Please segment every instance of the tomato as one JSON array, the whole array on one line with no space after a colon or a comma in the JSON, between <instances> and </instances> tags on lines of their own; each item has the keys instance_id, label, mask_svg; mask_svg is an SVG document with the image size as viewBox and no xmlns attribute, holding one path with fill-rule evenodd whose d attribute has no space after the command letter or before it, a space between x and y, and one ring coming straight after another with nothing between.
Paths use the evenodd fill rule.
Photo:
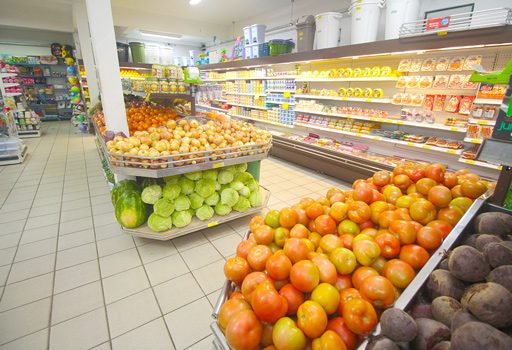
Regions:
<instances>
[{"instance_id":1,"label":"tomato","mask_svg":"<svg viewBox=\"0 0 512 350\"><path fill-rule=\"evenodd\" d=\"M302 198L299 202L300 207L304 209L308 208L307 207L315 202L314 199L313 199L309 197L304 197L306 198Z\"/></svg>"},{"instance_id":2,"label":"tomato","mask_svg":"<svg viewBox=\"0 0 512 350\"><path fill-rule=\"evenodd\" d=\"M454 173L445 173L444 178L443 185L450 189L457 185L458 183L457 175Z\"/></svg>"},{"instance_id":3,"label":"tomato","mask_svg":"<svg viewBox=\"0 0 512 350\"><path fill-rule=\"evenodd\" d=\"M324 213L323 205L319 203L315 202L316 203L313 203L306 208L306 215L307 215L309 219L313 220Z\"/></svg>"},{"instance_id":4,"label":"tomato","mask_svg":"<svg viewBox=\"0 0 512 350\"><path fill-rule=\"evenodd\" d=\"M412 221L412 219L410 215L410 212L408 208L398 208L394 210L394 216L397 220Z\"/></svg>"},{"instance_id":5,"label":"tomato","mask_svg":"<svg viewBox=\"0 0 512 350\"><path fill-rule=\"evenodd\" d=\"M248 262L243 258L237 256L237 257L230 258L225 262L224 267L224 273L227 279L234 282L236 284L240 285L245 277L251 272L251 269Z\"/></svg>"},{"instance_id":6,"label":"tomato","mask_svg":"<svg viewBox=\"0 0 512 350\"><path fill-rule=\"evenodd\" d=\"M340 240L341 238L343 244L342 247L352 250L352 244L354 237L353 235L347 234L343 234L341 235L340 236Z\"/></svg>"},{"instance_id":7,"label":"tomato","mask_svg":"<svg viewBox=\"0 0 512 350\"><path fill-rule=\"evenodd\" d=\"M400 243L399 239L394 236L393 234L389 233L384 233L376 236L375 241L379 246L381 250L381 255L385 258L391 258L395 257L399 254L400 250Z\"/></svg>"},{"instance_id":8,"label":"tomato","mask_svg":"<svg viewBox=\"0 0 512 350\"><path fill-rule=\"evenodd\" d=\"M336 268L326 255L322 254L315 255L311 260L318 268L319 272L320 282L325 282L335 285L337 277L337 272Z\"/></svg>"},{"instance_id":9,"label":"tomato","mask_svg":"<svg viewBox=\"0 0 512 350\"><path fill-rule=\"evenodd\" d=\"M307 342L306 338L302 330L298 328L295 322L291 318L287 317L283 317L275 323L273 329L272 338L274 346L279 350L302 350L306 348Z\"/></svg>"},{"instance_id":10,"label":"tomato","mask_svg":"<svg viewBox=\"0 0 512 350\"><path fill-rule=\"evenodd\" d=\"M377 229L372 227L370 227L363 229L360 233L360 234L364 234L373 238L374 240L377 235L378 235L378 231Z\"/></svg>"},{"instance_id":11,"label":"tomato","mask_svg":"<svg viewBox=\"0 0 512 350\"><path fill-rule=\"evenodd\" d=\"M444 165L437 163L433 164L430 164L426 167L425 172L426 177L430 178L437 182L438 183L442 183L444 180L444 175L446 171L446 169Z\"/></svg>"},{"instance_id":12,"label":"tomato","mask_svg":"<svg viewBox=\"0 0 512 350\"><path fill-rule=\"evenodd\" d=\"M471 181L467 180L469 181L464 181L461 185L461 192L463 196L468 197L472 199L476 199L487 191L487 187L484 182L480 181Z\"/></svg>"},{"instance_id":13,"label":"tomato","mask_svg":"<svg viewBox=\"0 0 512 350\"><path fill-rule=\"evenodd\" d=\"M264 224L264 219L262 216L258 215L256 216L255 216L250 220L249 227L251 232L253 232L257 229L256 228Z\"/></svg>"},{"instance_id":14,"label":"tomato","mask_svg":"<svg viewBox=\"0 0 512 350\"><path fill-rule=\"evenodd\" d=\"M354 236L358 234L360 230L359 226L353 221L346 219L339 223L338 228L338 233L340 236L344 234L350 234Z\"/></svg>"},{"instance_id":15,"label":"tomato","mask_svg":"<svg viewBox=\"0 0 512 350\"><path fill-rule=\"evenodd\" d=\"M361 298L355 298L344 304L342 312L343 318L349 329L356 334L362 335L371 332L377 323L377 315L373 306L367 301Z\"/></svg>"},{"instance_id":16,"label":"tomato","mask_svg":"<svg viewBox=\"0 0 512 350\"><path fill-rule=\"evenodd\" d=\"M319 215L315 220L316 232L323 236L327 234L332 234L336 233L337 227L336 222L331 216L327 215Z\"/></svg>"},{"instance_id":17,"label":"tomato","mask_svg":"<svg viewBox=\"0 0 512 350\"><path fill-rule=\"evenodd\" d=\"M370 228L374 228L375 226L375 225L371 220L367 220L367 221L360 223L359 222L359 227L362 231L363 230Z\"/></svg>"},{"instance_id":18,"label":"tomato","mask_svg":"<svg viewBox=\"0 0 512 350\"><path fill-rule=\"evenodd\" d=\"M381 212L379 216L378 223L380 228L388 228L391 222L395 220L396 220L396 218L394 210L387 210L382 212Z\"/></svg>"},{"instance_id":19,"label":"tomato","mask_svg":"<svg viewBox=\"0 0 512 350\"><path fill-rule=\"evenodd\" d=\"M356 257L358 263L364 266L370 265L380 254L380 247L375 241L371 240L361 239L363 240L353 241L353 251Z\"/></svg>"},{"instance_id":20,"label":"tomato","mask_svg":"<svg viewBox=\"0 0 512 350\"><path fill-rule=\"evenodd\" d=\"M280 318L285 316L288 309L287 299L278 293L270 280L259 284L253 292L251 303L253 310L257 317L262 321L273 324Z\"/></svg>"},{"instance_id":21,"label":"tomato","mask_svg":"<svg viewBox=\"0 0 512 350\"><path fill-rule=\"evenodd\" d=\"M286 298L288 307L287 311L287 315L295 315L297 311L299 306L304 302L304 296L302 292L295 288L292 284L288 283L279 290L279 294Z\"/></svg>"},{"instance_id":22,"label":"tomato","mask_svg":"<svg viewBox=\"0 0 512 350\"><path fill-rule=\"evenodd\" d=\"M450 225L455 226L462 217L464 214L462 210L457 207L448 207L446 208L442 208L439 212L437 216L438 219L441 220L448 222Z\"/></svg>"},{"instance_id":23,"label":"tomato","mask_svg":"<svg viewBox=\"0 0 512 350\"><path fill-rule=\"evenodd\" d=\"M379 222L379 215L383 212L389 210L388 204L384 201L376 201L370 204L371 213L371 217L370 218L373 223L378 224Z\"/></svg>"},{"instance_id":24,"label":"tomato","mask_svg":"<svg viewBox=\"0 0 512 350\"><path fill-rule=\"evenodd\" d=\"M343 246L343 243L340 237L332 234L328 234L324 236L323 236L321 240L320 241L320 245L318 245L322 248L323 252L328 254L336 248L339 247Z\"/></svg>"},{"instance_id":25,"label":"tomato","mask_svg":"<svg viewBox=\"0 0 512 350\"><path fill-rule=\"evenodd\" d=\"M354 237L352 243L352 244L360 240L368 240L372 241L374 240L373 237L366 234L361 233Z\"/></svg>"},{"instance_id":26,"label":"tomato","mask_svg":"<svg viewBox=\"0 0 512 350\"><path fill-rule=\"evenodd\" d=\"M426 226L421 229L420 230L417 235L416 243L427 250L434 250L438 248L441 244L443 240L443 236L441 231L438 228Z\"/></svg>"},{"instance_id":27,"label":"tomato","mask_svg":"<svg viewBox=\"0 0 512 350\"><path fill-rule=\"evenodd\" d=\"M279 227L279 220L280 212L277 210L270 210L266 215L264 220L265 224L273 228L275 228Z\"/></svg>"},{"instance_id":28,"label":"tomato","mask_svg":"<svg viewBox=\"0 0 512 350\"><path fill-rule=\"evenodd\" d=\"M271 227L267 225L261 225L258 227L253 232L257 244L267 245L271 243L274 239L274 229Z\"/></svg>"},{"instance_id":29,"label":"tomato","mask_svg":"<svg viewBox=\"0 0 512 350\"><path fill-rule=\"evenodd\" d=\"M280 250L267 259L266 264L266 269L269 277L275 280L283 280L289 277L290 269L291 271L292 264L291 260L286 256L282 250Z\"/></svg>"},{"instance_id":30,"label":"tomato","mask_svg":"<svg viewBox=\"0 0 512 350\"><path fill-rule=\"evenodd\" d=\"M428 195L429 190L433 187L437 185L437 183L435 180L428 178L423 178L416 182L416 191L421 194L426 195Z\"/></svg>"},{"instance_id":31,"label":"tomato","mask_svg":"<svg viewBox=\"0 0 512 350\"><path fill-rule=\"evenodd\" d=\"M428 251L424 248L418 245L414 244L410 244L402 247L400 252L399 259L407 263L412 267L417 270L421 269L426 263L430 257Z\"/></svg>"},{"instance_id":32,"label":"tomato","mask_svg":"<svg viewBox=\"0 0 512 350\"><path fill-rule=\"evenodd\" d=\"M321 305L314 301L308 300L303 303L299 308L297 312L297 326L303 331L305 335L311 338L317 338L324 332L327 325L327 315Z\"/></svg>"},{"instance_id":33,"label":"tomato","mask_svg":"<svg viewBox=\"0 0 512 350\"><path fill-rule=\"evenodd\" d=\"M244 299L243 294L239 291L235 291L233 292L229 295L229 299Z\"/></svg>"},{"instance_id":34,"label":"tomato","mask_svg":"<svg viewBox=\"0 0 512 350\"><path fill-rule=\"evenodd\" d=\"M389 228L389 232L393 235L398 239L400 244L410 244L415 242L416 238L416 229L414 225L411 221L395 220L390 223Z\"/></svg>"},{"instance_id":35,"label":"tomato","mask_svg":"<svg viewBox=\"0 0 512 350\"><path fill-rule=\"evenodd\" d=\"M441 208L443 207L447 207L452 199L452 195L450 189L447 187L440 185L436 185L431 188L428 193L428 197L427 197L430 202L436 206Z\"/></svg>"},{"instance_id":36,"label":"tomato","mask_svg":"<svg viewBox=\"0 0 512 350\"><path fill-rule=\"evenodd\" d=\"M393 177L393 181L394 185L401 189L402 191L406 191L407 189L411 184L412 183L410 178L405 174L400 174Z\"/></svg>"},{"instance_id":37,"label":"tomato","mask_svg":"<svg viewBox=\"0 0 512 350\"><path fill-rule=\"evenodd\" d=\"M382 192L385 198L386 202L393 204L395 204L396 200L401 196L402 196L402 192L400 188L396 186L392 185L387 185L383 190Z\"/></svg>"},{"instance_id":38,"label":"tomato","mask_svg":"<svg viewBox=\"0 0 512 350\"><path fill-rule=\"evenodd\" d=\"M397 200L395 204L398 208L410 208L410 206L418 199L414 197L409 195L401 195Z\"/></svg>"},{"instance_id":39,"label":"tomato","mask_svg":"<svg viewBox=\"0 0 512 350\"><path fill-rule=\"evenodd\" d=\"M350 202L348 209L347 215L350 220L356 223L361 223L370 219L371 215L371 210L367 203L366 203L362 201L355 201L351 203Z\"/></svg>"},{"instance_id":40,"label":"tomato","mask_svg":"<svg viewBox=\"0 0 512 350\"><path fill-rule=\"evenodd\" d=\"M443 239L446 238L453 228L453 226L447 222L442 220L435 220L430 222L426 225L429 227L433 227L436 228L441 231L442 235L443 235Z\"/></svg>"},{"instance_id":41,"label":"tomato","mask_svg":"<svg viewBox=\"0 0 512 350\"><path fill-rule=\"evenodd\" d=\"M286 240L290 235L290 233L288 229L282 227L278 227L274 232L274 242L277 246L281 248L283 247Z\"/></svg>"},{"instance_id":42,"label":"tomato","mask_svg":"<svg viewBox=\"0 0 512 350\"><path fill-rule=\"evenodd\" d=\"M384 267L382 273L385 277L389 279L394 286L398 288L406 288L409 284L415 277L415 272L413 268L407 263L401 260L397 259L392 259L387 262Z\"/></svg>"},{"instance_id":43,"label":"tomato","mask_svg":"<svg viewBox=\"0 0 512 350\"><path fill-rule=\"evenodd\" d=\"M339 305L338 312L341 316L342 312L343 306L349 301L356 298L362 298L361 294L360 294L359 290L358 290L354 288L346 288L348 289L341 290L340 293L340 301Z\"/></svg>"},{"instance_id":44,"label":"tomato","mask_svg":"<svg viewBox=\"0 0 512 350\"><path fill-rule=\"evenodd\" d=\"M345 350L347 349L343 341L340 337L336 332L330 330L326 330L320 337L313 340L312 345L312 350Z\"/></svg>"},{"instance_id":45,"label":"tomato","mask_svg":"<svg viewBox=\"0 0 512 350\"><path fill-rule=\"evenodd\" d=\"M381 256L377 258L370 266L379 272L379 274L381 273L383 269L385 264L388 261L383 257Z\"/></svg>"},{"instance_id":46,"label":"tomato","mask_svg":"<svg viewBox=\"0 0 512 350\"><path fill-rule=\"evenodd\" d=\"M345 202L346 198L344 194L340 192L341 193L336 193L329 197L328 196L331 205L332 205L339 202Z\"/></svg>"},{"instance_id":47,"label":"tomato","mask_svg":"<svg viewBox=\"0 0 512 350\"><path fill-rule=\"evenodd\" d=\"M313 291L311 295L311 299L321 305L326 313L329 315L335 313L337 310L339 305L340 297L338 290L332 285L328 283L320 283Z\"/></svg>"},{"instance_id":48,"label":"tomato","mask_svg":"<svg viewBox=\"0 0 512 350\"><path fill-rule=\"evenodd\" d=\"M356 266L357 262L356 257L352 251L346 248L339 247L332 251L329 256L329 260L334 264L338 273L343 275L352 273Z\"/></svg>"},{"instance_id":49,"label":"tomato","mask_svg":"<svg viewBox=\"0 0 512 350\"><path fill-rule=\"evenodd\" d=\"M375 172L372 178L375 185L382 187L387 185L390 183L391 179L390 173L388 171L382 170L383 171L379 171Z\"/></svg>"},{"instance_id":50,"label":"tomato","mask_svg":"<svg viewBox=\"0 0 512 350\"><path fill-rule=\"evenodd\" d=\"M356 335L348 328L343 318L341 317L336 317L330 320L329 319L326 329L336 332L343 342L348 350L355 350L358 343L358 339Z\"/></svg>"},{"instance_id":51,"label":"tomato","mask_svg":"<svg viewBox=\"0 0 512 350\"><path fill-rule=\"evenodd\" d=\"M464 212L464 213L469 209L473 202L473 200L467 197L456 197L458 198L454 198L449 204L450 207L456 207Z\"/></svg>"},{"instance_id":52,"label":"tomato","mask_svg":"<svg viewBox=\"0 0 512 350\"><path fill-rule=\"evenodd\" d=\"M302 224L297 224L293 226L290 231L290 237L303 238L307 238L309 233L309 231L306 226L305 226Z\"/></svg>"},{"instance_id":53,"label":"tomato","mask_svg":"<svg viewBox=\"0 0 512 350\"><path fill-rule=\"evenodd\" d=\"M297 215L297 223L301 224L305 226L309 223L309 219L307 216L305 209L304 209L297 205L294 209L296 211Z\"/></svg>"},{"instance_id":54,"label":"tomato","mask_svg":"<svg viewBox=\"0 0 512 350\"><path fill-rule=\"evenodd\" d=\"M265 269L265 265L268 258L272 255L272 251L268 246L264 245L257 245L251 249L247 257L247 260L251 268L256 271L262 271Z\"/></svg>"},{"instance_id":55,"label":"tomato","mask_svg":"<svg viewBox=\"0 0 512 350\"><path fill-rule=\"evenodd\" d=\"M266 347L263 349L270 350L277 350L273 345L272 337L273 329L273 325L265 322L263 322L262 325L262 329L261 346Z\"/></svg>"},{"instance_id":56,"label":"tomato","mask_svg":"<svg viewBox=\"0 0 512 350\"><path fill-rule=\"evenodd\" d=\"M250 306L245 300L236 298L234 299L230 299L225 302L221 307L218 316L217 320L220 328L224 331L228 324L230 319L239 312L243 310L251 310Z\"/></svg>"},{"instance_id":57,"label":"tomato","mask_svg":"<svg viewBox=\"0 0 512 350\"><path fill-rule=\"evenodd\" d=\"M319 284L320 278L320 273L317 266L312 262L308 260L301 260L293 265L290 272L290 280L293 285L299 290L303 292L310 292Z\"/></svg>"},{"instance_id":58,"label":"tomato","mask_svg":"<svg viewBox=\"0 0 512 350\"><path fill-rule=\"evenodd\" d=\"M338 274L334 285L338 291L341 291L345 289L350 288L352 287L351 276L352 275L342 275Z\"/></svg>"},{"instance_id":59,"label":"tomato","mask_svg":"<svg viewBox=\"0 0 512 350\"><path fill-rule=\"evenodd\" d=\"M306 259L309 251L308 247L304 241L298 238L288 238L285 242L283 249L285 254L289 257L293 264L294 263Z\"/></svg>"},{"instance_id":60,"label":"tomato","mask_svg":"<svg viewBox=\"0 0 512 350\"><path fill-rule=\"evenodd\" d=\"M357 289L359 289L362 283L367 277L372 276L377 276L379 275L378 271L371 267L363 266L358 268L352 273L352 282L353 286Z\"/></svg>"},{"instance_id":61,"label":"tomato","mask_svg":"<svg viewBox=\"0 0 512 350\"><path fill-rule=\"evenodd\" d=\"M265 281L270 281L270 279L265 273L261 272L253 272L246 276L242 283L241 291L244 298L247 302L251 303L252 295L256 287L261 283Z\"/></svg>"},{"instance_id":62,"label":"tomato","mask_svg":"<svg viewBox=\"0 0 512 350\"><path fill-rule=\"evenodd\" d=\"M366 183L362 182L355 186L353 194L353 199L356 201L360 201L364 202L368 204L371 203L373 195L372 188Z\"/></svg>"},{"instance_id":63,"label":"tomato","mask_svg":"<svg viewBox=\"0 0 512 350\"><path fill-rule=\"evenodd\" d=\"M407 174L412 181L415 182L425 177L425 173L424 169L418 168L416 167L407 172Z\"/></svg>"},{"instance_id":64,"label":"tomato","mask_svg":"<svg viewBox=\"0 0 512 350\"><path fill-rule=\"evenodd\" d=\"M457 185L452 188L451 189L452 197L454 198L461 197L465 196L462 193L461 185Z\"/></svg>"},{"instance_id":65,"label":"tomato","mask_svg":"<svg viewBox=\"0 0 512 350\"><path fill-rule=\"evenodd\" d=\"M279 226L287 228L290 228L297 224L298 220L298 216L296 211L291 208L284 208L280 211L279 218Z\"/></svg>"},{"instance_id":66,"label":"tomato","mask_svg":"<svg viewBox=\"0 0 512 350\"><path fill-rule=\"evenodd\" d=\"M412 204L410 210L410 214L412 219L424 225L428 224L432 220L436 219L437 213L435 206L430 202L426 200L418 200Z\"/></svg>"},{"instance_id":67,"label":"tomato","mask_svg":"<svg viewBox=\"0 0 512 350\"><path fill-rule=\"evenodd\" d=\"M242 310L233 316L227 325L225 334L228 345L235 350L251 350L257 348L261 341L262 331L262 327L260 322L253 311L247 310Z\"/></svg>"},{"instance_id":68,"label":"tomato","mask_svg":"<svg viewBox=\"0 0 512 350\"><path fill-rule=\"evenodd\" d=\"M385 308L390 306L394 303L395 299L395 289L392 283L386 278L378 275L374 275L370 276L363 281L359 290L363 298L371 302L374 307L381 308Z\"/></svg>"},{"instance_id":69,"label":"tomato","mask_svg":"<svg viewBox=\"0 0 512 350\"><path fill-rule=\"evenodd\" d=\"M236 250L236 255L245 259L246 259L250 250L257 245L256 242L248 240L243 240L245 241L240 242Z\"/></svg>"},{"instance_id":70,"label":"tomato","mask_svg":"<svg viewBox=\"0 0 512 350\"><path fill-rule=\"evenodd\" d=\"M320 244L322 236L316 232L310 232L308 236L308 240L312 242L315 248L318 248Z\"/></svg>"},{"instance_id":71,"label":"tomato","mask_svg":"<svg viewBox=\"0 0 512 350\"><path fill-rule=\"evenodd\" d=\"M329 214L332 218L338 222L340 222L345 219L346 219L347 215L348 208L348 204L347 204L343 202L336 202L331 205L330 213Z\"/></svg>"}]
</instances>

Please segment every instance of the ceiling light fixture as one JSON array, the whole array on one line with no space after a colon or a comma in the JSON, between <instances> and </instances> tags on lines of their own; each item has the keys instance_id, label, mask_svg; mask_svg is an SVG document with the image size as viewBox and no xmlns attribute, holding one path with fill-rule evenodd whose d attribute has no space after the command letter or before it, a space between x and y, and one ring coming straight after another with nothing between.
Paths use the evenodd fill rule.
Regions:
<instances>
[{"instance_id":1,"label":"ceiling light fixture","mask_svg":"<svg viewBox=\"0 0 512 350\"><path fill-rule=\"evenodd\" d=\"M191 5L195 5L199 4L202 0L190 0L189 3Z\"/></svg>"},{"instance_id":2,"label":"ceiling light fixture","mask_svg":"<svg viewBox=\"0 0 512 350\"><path fill-rule=\"evenodd\" d=\"M141 36L150 37L164 39L170 39L177 40L181 40L182 36L181 34L171 34L154 32L146 31L140 31Z\"/></svg>"}]
</instances>

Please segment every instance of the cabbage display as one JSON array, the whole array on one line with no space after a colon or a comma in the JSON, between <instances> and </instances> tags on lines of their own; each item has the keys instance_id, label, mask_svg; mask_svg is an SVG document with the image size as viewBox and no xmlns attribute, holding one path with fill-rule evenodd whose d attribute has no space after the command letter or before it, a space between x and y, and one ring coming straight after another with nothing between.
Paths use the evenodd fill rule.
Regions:
<instances>
[{"instance_id":1,"label":"cabbage display","mask_svg":"<svg viewBox=\"0 0 512 350\"><path fill-rule=\"evenodd\" d=\"M151 185L144 188L141 194L142 201L147 204L151 204L152 205L156 203L162 196L162 189L159 185L155 184L156 185Z\"/></svg>"}]
</instances>

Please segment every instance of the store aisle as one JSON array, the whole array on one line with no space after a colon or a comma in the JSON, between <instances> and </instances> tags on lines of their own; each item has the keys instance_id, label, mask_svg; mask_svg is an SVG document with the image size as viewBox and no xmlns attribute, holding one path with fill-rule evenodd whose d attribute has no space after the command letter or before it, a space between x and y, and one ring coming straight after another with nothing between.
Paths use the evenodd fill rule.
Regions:
<instances>
[{"instance_id":1,"label":"store aisle","mask_svg":"<svg viewBox=\"0 0 512 350\"><path fill-rule=\"evenodd\" d=\"M225 258L231 256L246 230L249 218L243 219L165 242L134 238L122 232L115 220L107 183L104 179L93 136L80 134L69 122L53 122L44 124L44 136L39 139L28 139L29 155L23 164L0 168L0 350L15 349L74 349L213 349L209 325L212 321L211 312L223 281L223 265ZM304 196L317 197L329 187L343 185L339 182L275 159L263 161L261 184L272 192L268 207L278 209L292 204Z\"/></svg>"}]
</instances>

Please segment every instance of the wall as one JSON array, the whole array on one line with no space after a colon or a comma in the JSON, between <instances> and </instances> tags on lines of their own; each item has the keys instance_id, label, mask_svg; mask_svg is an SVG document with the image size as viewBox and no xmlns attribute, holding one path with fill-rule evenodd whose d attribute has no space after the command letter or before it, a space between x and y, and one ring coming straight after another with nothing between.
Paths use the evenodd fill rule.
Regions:
<instances>
[{"instance_id":1,"label":"wall","mask_svg":"<svg viewBox=\"0 0 512 350\"><path fill-rule=\"evenodd\" d=\"M2 27L0 30L0 54L25 55L51 55L50 46L51 44L57 42L63 44L73 45L72 33L67 33L52 31L36 30L20 28L12 28Z\"/></svg>"}]
</instances>

